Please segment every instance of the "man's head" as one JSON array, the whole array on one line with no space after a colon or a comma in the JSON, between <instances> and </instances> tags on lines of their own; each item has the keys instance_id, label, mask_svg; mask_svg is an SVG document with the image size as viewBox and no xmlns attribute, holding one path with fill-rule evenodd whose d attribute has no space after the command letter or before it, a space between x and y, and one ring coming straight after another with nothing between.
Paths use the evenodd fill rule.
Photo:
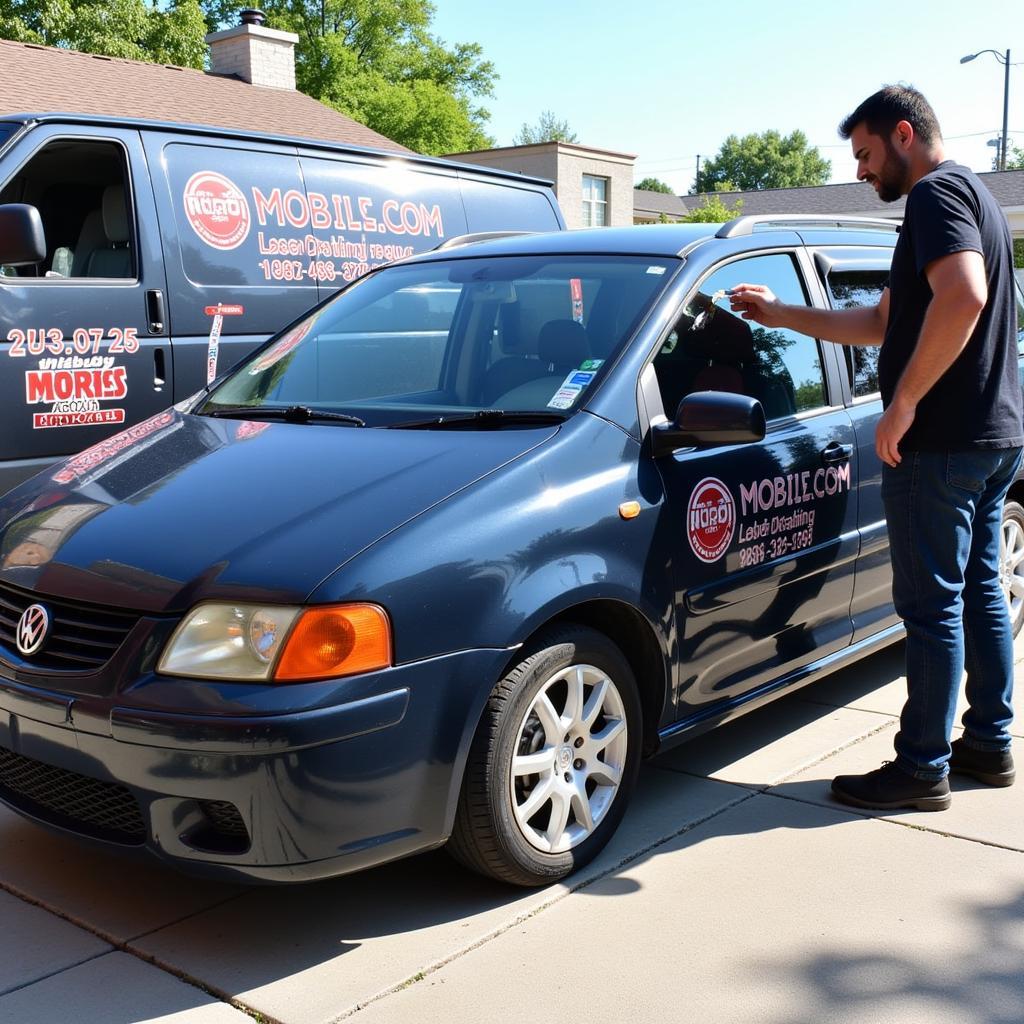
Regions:
<instances>
[{"instance_id":1,"label":"man's head","mask_svg":"<svg viewBox=\"0 0 1024 1024\"><path fill-rule=\"evenodd\" d=\"M933 110L922 94L910 86L885 86L866 99L839 126L840 137L851 140L853 152L858 164L857 178L872 183L882 201L891 202L907 194L919 178L941 160L941 131Z\"/></svg>"}]
</instances>

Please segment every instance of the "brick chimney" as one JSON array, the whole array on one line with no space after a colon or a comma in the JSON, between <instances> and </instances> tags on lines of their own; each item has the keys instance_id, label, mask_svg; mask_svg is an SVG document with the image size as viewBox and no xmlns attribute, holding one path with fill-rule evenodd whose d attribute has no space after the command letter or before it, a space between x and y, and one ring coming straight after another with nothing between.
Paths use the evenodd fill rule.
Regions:
<instances>
[{"instance_id":1,"label":"brick chimney","mask_svg":"<svg viewBox=\"0 0 1024 1024\"><path fill-rule=\"evenodd\" d=\"M233 28L208 34L206 40L210 48L210 71L214 74L237 76L253 85L292 90L296 89L294 57L294 47L299 38L296 34L264 28L265 14L256 9L245 9L240 14L241 24Z\"/></svg>"}]
</instances>

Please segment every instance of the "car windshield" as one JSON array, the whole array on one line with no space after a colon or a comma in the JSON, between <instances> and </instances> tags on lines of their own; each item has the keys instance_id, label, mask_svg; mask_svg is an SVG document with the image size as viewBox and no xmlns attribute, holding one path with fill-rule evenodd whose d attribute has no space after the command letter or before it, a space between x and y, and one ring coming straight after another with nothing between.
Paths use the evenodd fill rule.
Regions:
<instances>
[{"instance_id":1,"label":"car windshield","mask_svg":"<svg viewBox=\"0 0 1024 1024\"><path fill-rule=\"evenodd\" d=\"M584 255L452 259L390 267L367 276L247 359L213 392L198 412L209 415L263 415L292 421L375 426L424 426L466 423L483 427L561 418L582 407L669 278L675 261L663 258Z\"/></svg>"},{"instance_id":2,"label":"car windshield","mask_svg":"<svg viewBox=\"0 0 1024 1024\"><path fill-rule=\"evenodd\" d=\"M0 122L0 148L2 148L7 139L22 127L22 124L7 122Z\"/></svg>"}]
</instances>

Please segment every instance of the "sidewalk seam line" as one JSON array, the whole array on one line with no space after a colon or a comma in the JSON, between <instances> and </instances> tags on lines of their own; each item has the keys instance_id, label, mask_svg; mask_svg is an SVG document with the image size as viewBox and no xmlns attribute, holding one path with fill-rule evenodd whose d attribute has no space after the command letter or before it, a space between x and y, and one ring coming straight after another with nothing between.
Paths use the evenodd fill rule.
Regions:
<instances>
[{"instance_id":1,"label":"sidewalk seam line","mask_svg":"<svg viewBox=\"0 0 1024 1024\"><path fill-rule=\"evenodd\" d=\"M99 955L103 956L119 951L145 962L214 997L264 1024L283 1024L279 1020L248 1006L226 993L218 990L178 969L163 963L131 945L134 939L121 940L99 928L78 919L69 913L52 908L41 900L22 891L10 883L0 879L0 889L30 905L34 906L108 943L112 948ZM245 893L238 893L225 900L183 917L168 924L176 924L240 897ZM142 938L163 929L158 928L142 934ZM86 963L99 957L91 957L81 963ZM59 971L47 977L63 973Z\"/></svg>"},{"instance_id":2,"label":"sidewalk seam line","mask_svg":"<svg viewBox=\"0 0 1024 1024\"><path fill-rule=\"evenodd\" d=\"M746 789L746 795L737 798L698 819L688 822L681 828L631 853L597 874L567 887L559 894L487 933L471 943L428 965L408 978L379 992L344 1011L338 1016L330 1019L330 1024L336 1024L351 1017L370 1005L382 1000L419 982L456 960L498 938L519 925L558 904L568 897L605 878L655 849L698 827L758 795L758 791Z\"/></svg>"},{"instance_id":3,"label":"sidewalk seam line","mask_svg":"<svg viewBox=\"0 0 1024 1024\"><path fill-rule=\"evenodd\" d=\"M57 976L63 973L111 954L116 951L112 949L106 949L78 961L71 963L26 982L18 984L9 989L0 990L0 1001L13 993L24 990L44 981Z\"/></svg>"}]
</instances>

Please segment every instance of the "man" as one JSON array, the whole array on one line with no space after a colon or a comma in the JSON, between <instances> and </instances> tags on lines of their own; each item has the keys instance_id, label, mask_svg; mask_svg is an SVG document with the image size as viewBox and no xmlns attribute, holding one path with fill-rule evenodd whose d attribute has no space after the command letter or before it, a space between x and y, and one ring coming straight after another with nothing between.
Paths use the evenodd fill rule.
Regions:
<instances>
[{"instance_id":1,"label":"man","mask_svg":"<svg viewBox=\"0 0 1024 1024\"><path fill-rule=\"evenodd\" d=\"M785 306L761 285L738 285L730 295L733 310L767 327L780 326L848 345L881 345L878 370L884 411L877 424L875 446L883 465L882 494L889 532L895 609L905 621L908 694L895 740L896 760L864 775L838 776L831 785L836 798L853 806L945 810L951 802L947 771L963 772L991 785L1009 786L1014 780L1009 731L1013 677L1012 634L997 576L1002 502L1019 465L1024 437L1021 388L1018 375L1011 237L1004 217L988 190L970 170L945 159L938 121L924 97L911 87L887 86L864 101L840 126L840 135L851 142L859 180L870 182L886 203L907 195L904 223L896 245L889 282L876 307L831 312ZM950 746L957 691L966 666L968 710L963 717L964 735Z\"/></svg>"}]
</instances>

